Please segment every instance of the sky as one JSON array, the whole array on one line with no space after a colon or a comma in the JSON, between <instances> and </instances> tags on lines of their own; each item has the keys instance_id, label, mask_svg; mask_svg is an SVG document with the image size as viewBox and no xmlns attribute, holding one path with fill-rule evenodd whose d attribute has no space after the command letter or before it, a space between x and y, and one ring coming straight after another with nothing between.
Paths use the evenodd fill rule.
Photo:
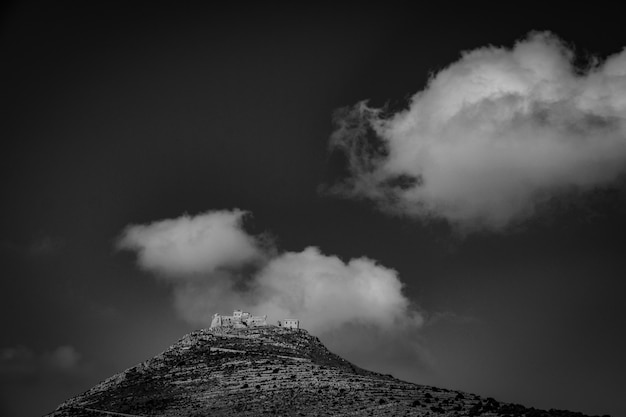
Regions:
<instances>
[{"instance_id":1,"label":"sky","mask_svg":"<svg viewBox=\"0 0 626 417\"><path fill-rule=\"evenodd\" d=\"M409 381L470 392L528 406L625 416L626 327L624 234L626 227L626 32L617 11L590 7L549 12L540 8L415 10L400 3L375 6L188 6L155 2L15 2L3 8L0 23L1 77L0 114L2 203L0 221L0 415L41 415L106 378L159 353L191 331L208 325L214 313L228 314L237 307L276 320L294 317L332 350L360 366Z\"/></svg>"}]
</instances>

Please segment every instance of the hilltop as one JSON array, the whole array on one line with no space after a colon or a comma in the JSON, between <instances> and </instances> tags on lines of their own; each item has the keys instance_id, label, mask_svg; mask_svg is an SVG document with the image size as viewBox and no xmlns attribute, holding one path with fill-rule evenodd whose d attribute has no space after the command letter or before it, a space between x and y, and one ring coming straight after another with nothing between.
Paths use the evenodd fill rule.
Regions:
<instances>
[{"instance_id":1,"label":"hilltop","mask_svg":"<svg viewBox=\"0 0 626 417\"><path fill-rule=\"evenodd\" d=\"M582 416L582 414L556 410L543 411L505 403L471 394L410 383L360 368L329 351L318 339L302 329L298 330L268 326L245 329L224 328L198 330L189 334L162 353L138 365L107 379L86 392L64 402L48 417L72 417L106 415L170 416L252 416L265 415L298 416L330 415L337 416L427 416Z\"/></svg>"}]
</instances>

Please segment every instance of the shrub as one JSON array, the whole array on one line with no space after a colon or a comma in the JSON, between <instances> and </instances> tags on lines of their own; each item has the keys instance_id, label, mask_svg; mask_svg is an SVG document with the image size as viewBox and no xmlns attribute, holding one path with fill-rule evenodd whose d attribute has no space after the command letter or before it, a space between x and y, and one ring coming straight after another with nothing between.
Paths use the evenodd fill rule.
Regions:
<instances>
[{"instance_id":1,"label":"shrub","mask_svg":"<svg viewBox=\"0 0 626 417\"><path fill-rule=\"evenodd\" d=\"M482 408L480 403L478 403L474 405L469 409L469 415L472 416L476 416L480 414L481 412L481 408Z\"/></svg>"}]
</instances>

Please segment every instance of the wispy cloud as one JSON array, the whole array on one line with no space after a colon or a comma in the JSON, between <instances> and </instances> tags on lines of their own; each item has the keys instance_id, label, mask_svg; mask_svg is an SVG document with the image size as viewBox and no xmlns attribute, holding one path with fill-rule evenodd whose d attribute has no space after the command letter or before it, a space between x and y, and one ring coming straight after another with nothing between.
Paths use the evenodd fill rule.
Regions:
<instances>
[{"instance_id":1,"label":"wispy cloud","mask_svg":"<svg viewBox=\"0 0 626 417\"><path fill-rule=\"evenodd\" d=\"M31 242L28 247L29 252L34 255L46 255L55 253L63 249L65 245L65 240L59 237L48 236L44 236Z\"/></svg>"},{"instance_id":2,"label":"wispy cloud","mask_svg":"<svg viewBox=\"0 0 626 417\"><path fill-rule=\"evenodd\" d=\"M574 53L561 41L550 33L533 33L510 49L491 46L463 53L461 59L433 76L425 89L413 96L406 110L388 114L386 110L371 107L365 102L337 111L335 120L337 127L331 138L331 147L346 154L350 172L348 177L333 188L338 194L372 199L385 211L426 219L444 219L463 230L501 230L532 215L538 205L564 192L608 186L626 172L626 50L602 61L594 59L586 70L573 66Z\"/></svg>"},{"instance_id":3,"label":"wispy cloud","mask_svg":"<svg viewBox=\"0 0 626 417\"><path fill-rule=\"evenodd\" d=\"M173 284L176 307L188 321L207 325L216 311L227 311L237 306L268 314L276 320L286 317L300 317L312 331L326 331L351 323L383 327L421 324L421 316L411 309L409 301L402 293L402 284L396 271L385 267L366 257L343 261L335 256L323 254L318 248L310 247L300 252L276 253L275 249L262 245L260 238L247 234L242 227L242 210L208 212L197 216L187 216L155 222L148 225L128 226L119 240L118 248L136 251L138 266L165 277Z\"/></svg>"},{"instance_id":4,"label":"wispy cloud","mask_svg":"<svg viewBox=\"0 0 626 417\"><path fill-rule=\"evenodd\" d=\"M19 346L0 348L0 376L8 377L23 376L35 376L44 374L65 373L73 373L81 371L85 365L82 359L82 355L72 345L62 345L52 350L39 353L30 348L20 345Z\"/></svg>"},{"instance_id":5,"label":"wispy cloud","mask_svg":"<svg viewBox=\"0 0 626 417\"><path fill-rule=\"evenodd\" d=\"M57 236L51 236L45 235L26 242L20 242L9 240L0 240L0 250L22 256L36 256L34 257L52 255L58 253L65 247L66 243L65 239Z\"/></svg>"}]
</instances>

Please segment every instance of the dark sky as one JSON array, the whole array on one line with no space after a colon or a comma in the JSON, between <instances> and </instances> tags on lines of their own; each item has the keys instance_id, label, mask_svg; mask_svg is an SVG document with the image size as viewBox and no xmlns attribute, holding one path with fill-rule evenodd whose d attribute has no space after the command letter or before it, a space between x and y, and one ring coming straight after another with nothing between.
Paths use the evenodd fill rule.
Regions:
<instances>
[{"instance_id":1,"label":"dark sky","mask_svg":"<svg viewBox=\"0 0 626 417\"><path fill-rule=\"evenodd\" d=\"M271 235L277 251L299 252L312 245L345 261L365 256L397 272L405 296L426 320L419 330L402 334L419 352L346 349L323 334L322 341L357 364L407 380L467 391L529 406L626 416L626 357L626 306L622 301L626 271L623 240L626 229L626 199L621 176L595 187L558 194L511 229L458 233L446 219L427 220L382 210L369 198L348 198L323 191L346 176L346 161L328 150L335 110L369 98L372 106L405 109L411 96L425 88L430 77L460 59L462 52L491 45L510 47L534 30L553 32L575 52L578 66L622 52L626 35L619 13L610 10L549 13L539 9L517 11L512 9L420 11L399 4L375 7L196 7L150 2L41 2L19 2L4 9L1 24L0 164L2 187L0 254L0 327L0 415L40 415L109 376L160 352L197 326L184 320L173 306L171 286L136 267L134 255L116 249L116 241L126 226L237 208L251 212L244 225L248 233Z\"/></svg>"}]
</instances>

